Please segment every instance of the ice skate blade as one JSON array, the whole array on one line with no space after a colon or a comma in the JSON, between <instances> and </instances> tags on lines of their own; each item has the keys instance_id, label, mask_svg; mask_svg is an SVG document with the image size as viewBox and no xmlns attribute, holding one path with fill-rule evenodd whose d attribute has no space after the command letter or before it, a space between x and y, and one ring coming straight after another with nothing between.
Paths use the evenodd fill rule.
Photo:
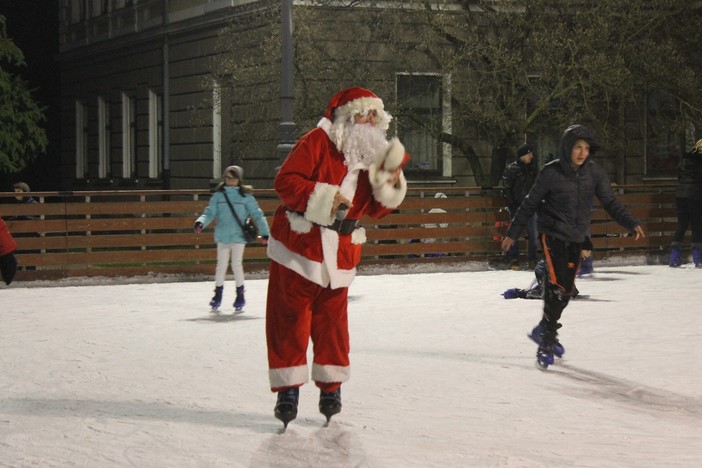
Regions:
<instances>
[{"instance_id":1,"label":"ice skate blade","mask_svg":"<svg viewBox=\"0 0 702 468\"><path fill-rule=\"evenodd\" d=\"M294 409L289 411L281 411L275 410L274 413L275 418L281 421L284 425L284 429L286 429L289 423L295 419L297 415L297 411L298 410Z\"/></svg>"},{"instance_id":2,"label":"ice skate blade","mask_svg":"<svg viewBox=\"0 0 702 468\"><path fill-rule=\"evenodd\" d=\"M341 411L341 405L337 405L339 406L332 406L328 407L320 408L320 413L324 415L326 419L328 425L331 420L331 418L335 415L340 413Z\"/></svg>"},{"instance_id":3,"label":"ice skate blade","mask_svg":"<svg viewBox=\"0 0 702 468\"><path fill-rule=\"evenodd\" d=\"M535 365L540 371L544 371L544 372L548 369L549 365L550 364L541 363L538 359L535 361Z\"/></svg>"}]
</instances>

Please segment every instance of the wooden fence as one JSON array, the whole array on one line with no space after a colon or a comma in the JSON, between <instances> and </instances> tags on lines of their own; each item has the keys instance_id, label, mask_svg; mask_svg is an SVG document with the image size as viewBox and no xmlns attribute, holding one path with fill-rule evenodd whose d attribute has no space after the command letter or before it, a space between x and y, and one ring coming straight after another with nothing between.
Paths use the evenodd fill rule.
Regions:
<instances>
[{"instance_id":1,"label":"wooden fence","mask_svg":"<svg viewBox=\"0 0 702 468\"><path fill-rule=\"evenodd\" d=\"M210 195L210 191L148 191L33 192L37 204L13 203L14 193L0 192L0 213L18 242L17 258L22 267L15 278L19 281L89 276L143 276L163 274L213 275L216 250L211 227L199 235L193 234L193 222L206 206ZM397 211L380 220L363 219L368 241L364 247L360 269L381 265L387 266L429 264L439 268L456 263L485 262L490 266L500 265L502 257L499 242L508 220L504 200L497 190L486 191L478 188L438 187L432 189L411 188L406 199ZM675 227L674 186L669 185L617 186L620 199L645 226L647 238L637 243L600 208L594 208L591 228L596 258L616 256L645 256L654 264L666 253ZM249 272L266 272L268 261L264 244L250 244L245 251L245 269ZM254 194L269 220L279 202L272 190L257 190Z\"/></svg>"}]
</instances>

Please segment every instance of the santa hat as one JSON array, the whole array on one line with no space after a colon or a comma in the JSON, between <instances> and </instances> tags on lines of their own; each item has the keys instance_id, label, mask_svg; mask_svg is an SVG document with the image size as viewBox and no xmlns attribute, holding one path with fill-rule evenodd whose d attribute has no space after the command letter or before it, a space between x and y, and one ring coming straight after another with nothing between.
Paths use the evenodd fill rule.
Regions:
<instances>
[{"instance_id":1,"label":"santa hat","mask_svg":"<svg viewBox=\"0 0 702 468\"><path fill-rule=\"evenodd\" d=\"M333 123L338 119L346 120L350 120L357 114L364 114L371 110L377 110L376 127L383 129L387 129L392 118L389 114L384 111L384 105L382 100L370 90L359 87L352 87L343 90L334 95L329 102L324 118Z\"/></svg>"}]
</instances>

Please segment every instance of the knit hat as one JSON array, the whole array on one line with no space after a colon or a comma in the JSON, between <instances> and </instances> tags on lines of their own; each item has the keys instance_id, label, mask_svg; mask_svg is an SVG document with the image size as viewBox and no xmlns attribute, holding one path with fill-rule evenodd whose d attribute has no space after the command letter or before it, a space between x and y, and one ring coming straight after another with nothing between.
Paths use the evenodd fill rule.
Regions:
<instances>
[{"instance_id":1,"label":"knit hat","mask_svg":"<svg viewBox=\"0 0 702 468\"><path fill-rule=\"evenodd\" d=\"M240 182L243 182L243 168L239 166L233 165L226 168L223 173L223 178L228 174L230 174L234 176L239 179Z\"/></svg>"},{"instance_id":2,"label":"knit hat","mask_svg":"<svg viewBox=\"0 0 702 468\"><path fill-rule=\"evenodd\" d=\"M517 158L519 158L529 153L534 152L534 150L532 146L526 144L522 144L517 150Z\"/></svg>"},{"instance_id":3,"label":"knit hat","mask_svg":"<svg viewBox=\"0 0 702 468\"><path fill-rule=\"evenodd\" d=\"M368 111L373 110L377 110L376 127L386 130L389 126L389 123L392 118L384 109L383 101L379 97L369 90L358 87L352 87L340 91L331 98L324 116L329 121L333 122L337 119L351 120L355 114L364 114Z\"/></svg>"},{"instance_id":4,"label":"knit hat","mask_svg":"<svg viewBox=\"0 0 702 468\"><path fill-rule=\"evenodd\" d=\"M13 188L22 190L24 192L29 192L31 191L29 185L24 182L18 182L14 184Z\"/></svg>"}]
</instances>

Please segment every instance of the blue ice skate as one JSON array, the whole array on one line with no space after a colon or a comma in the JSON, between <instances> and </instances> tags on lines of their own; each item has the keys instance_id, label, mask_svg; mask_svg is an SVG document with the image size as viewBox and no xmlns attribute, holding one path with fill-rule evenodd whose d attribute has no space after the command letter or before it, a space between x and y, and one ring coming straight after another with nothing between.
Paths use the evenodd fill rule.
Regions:
<instances>
[{"instance_id":1,"label":"blue ice skate","mask_svg":"<svg viewBox=\"0 0 702 468\"><path fill-rule=\"evenodd\" d=\"M544 328L542 324L538 324L527 336L539 346L543 346L543 340ZM550 350L552 353L551 359L553 360L553 355L559 358L563 356L565 351L563 345L555 338Z\"/></svg>"},{"instance_id":2,"label":"blue ice skate","mask_svg":"<svg viewBox=\"0 0 702 468\"><path fill-rule=\"evenodd\" d=\"M537 357L536 366L541 370L547 370L548 366L554 364L554 355L551 349L547 347L539 346L536 356Z\"/></svg>"},{"instance_id":3,"label":"blue ice skate","mask_svg":"<svg viewBox=\"0 0 702 468\"><path fill-rule=\"evenodd\" d=\"M242 311L246 303L244 295L244 286L242 285L243 286L238 286L236 289L236 298L234 303L233 306L237 312Z\"/></svg>"},{"instance_id":4,"label":"blue ice skate","mask_svg":"<svg viewBox=\"0 0 702 468\"><path fill-rule=\"evenodd\" d=\"M222 300L223 286L216 286L214 291L215 293L209 304L213 310L214 310L218 309L221 305Z\"/></svg>"},{"instance_id":5,"label":"blue ice skate","mask_svg":"<svg viewBox=\"0 0 702 468\"><path fill-rule=\"evenodd\" d=\"M586 257L582 262L578 271L577 276L580 278L589 278L593 277L594 273L593 262L592 257Z\"/></svg>"},{"instance_id":6,"label":"blue ice skate","mask_svg":"<svg viewBox=\"0 0 702 468\"><path fill-rule=\"evenodd\" d=\"M671 249L669 260L669 266L675 268L682 266L682 256L681 251L679 246L674 244Z\"/></svg>"}]
</instances>

